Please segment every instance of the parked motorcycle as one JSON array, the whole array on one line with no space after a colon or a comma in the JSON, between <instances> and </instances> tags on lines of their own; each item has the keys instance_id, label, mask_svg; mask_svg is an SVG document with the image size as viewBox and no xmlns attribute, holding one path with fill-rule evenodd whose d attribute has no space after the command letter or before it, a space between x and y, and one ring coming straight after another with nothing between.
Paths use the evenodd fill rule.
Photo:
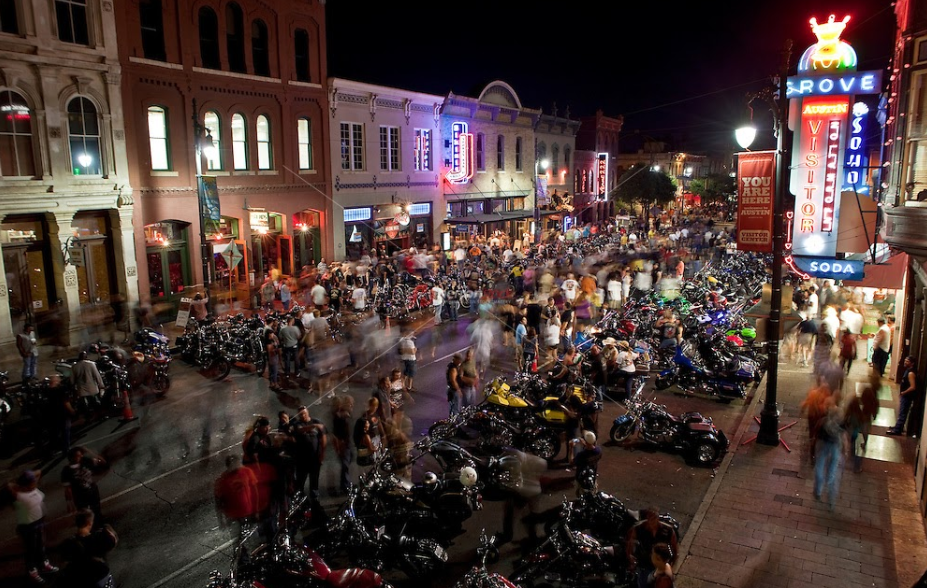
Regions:
<instances>
[{"instance_id":1,"label":"parked motorcycle","mask_svg":"<svg viewBox=\"0 0 927 588\"><path fill-rule=\"evenodd\" d=\"M227 377L231 370L232 362L223 352L223 341L227 338L227 334L224 330L217 326L214 319L208 319L199 324L191 318L183 335L178 336L176 343L182 358L189 363L198 366L211 378L215 380L221 380Z\"/></svg>"},{"instance_id":2,"label":"parked motorcycle","mask_svg":"<svg viewBox=\"0 0 927 588\"><path fill-rule=\"evenodd\" d=\"M631 401L627 402L628 412L616 418L610 431L610 439L616 443L622 443L638 431L641 440L667 450L677 451L685 455L698 465L709 466L716 462L727 450L729 441L722 431L713 425L711 418L703 416L696 412L687 412L677 417L667 412L666 407L652 402Z\"/></svg>"},{"instance_id":3,"label":"parked motorcycle","mask_svg":"<svg viewBox=\"0 0 927 588\"><path fill-rule=\"evenodd\" d=\"M744 398L746 394L746 387L745 382L754 380L754 373L745 371L745 366L739 366L733 377L712 372L701 359L692 343L684 341L682 345L677 346L673 359L673 365L661 371L655 382L656 390L664 390L675 384L688 393L698 392L719 397L720 399L729 401L738 398ZM739 372L744 369L743 373Z\"/></svg>"},{"instance_id":4,"label":"parked motorcycle","mask_svg":"<svg viewBox=\"0 0 927 588\"><path fill-rule=\"evenodd\" d=\"M476 549L480 564L471 568L454 586L454 588L519 588L499 573L488 571L487 562L491 560L496 561L499 555L494 536L488 536L483 529L480 535L480 546Z\"/></svg>"}]
</instances>

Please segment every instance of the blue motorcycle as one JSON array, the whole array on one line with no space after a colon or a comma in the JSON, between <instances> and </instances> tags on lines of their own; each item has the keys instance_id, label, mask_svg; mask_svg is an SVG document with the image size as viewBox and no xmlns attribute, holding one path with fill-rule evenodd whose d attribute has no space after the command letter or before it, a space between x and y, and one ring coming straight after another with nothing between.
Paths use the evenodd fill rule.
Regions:
<instances>
[{"instance_id":1,"label":"blue motorcycle","mask_svg":"<svg viewBox=\"0 0 927 588\"><path fill-rule=\"evenodd\" d=\"M753 365L749 362L738 362L734 371L727 373L720 373L707 368L693 343L686 341L677 347L670 367L661 371L655 382L656 390L664 390L675 384L686 393L699 393L716 396L723 400L730 400L746 397L747 383L753 382L756 376Z\"/></svg>"}]
</instances>

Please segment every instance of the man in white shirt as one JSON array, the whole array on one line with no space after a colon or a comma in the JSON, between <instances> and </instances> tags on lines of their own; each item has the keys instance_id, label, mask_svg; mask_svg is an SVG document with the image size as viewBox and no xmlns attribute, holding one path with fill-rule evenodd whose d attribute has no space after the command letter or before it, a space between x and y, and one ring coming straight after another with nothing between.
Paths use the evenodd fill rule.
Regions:
<instances>
[{"instance_id":1,"label":"man in white shirt","mask_svg":"<svg viewBox=\"0 0 927 588\"><path fill-rule=\"evenodd\" d=\"M816 292L817 288L813 285L809 287L809 295L808 302L809 306L807 311L809 317L815 318L819 316L819 298Z\"/></svg>"},{"instance_id":2,"label":"man in white shirt","mask_svg":"<svg viewBox=\"0 0 927 588\"><path fill-rule=\"evenodd\" d=\"M325 289L321 284L317 282L313 287L310 292L311 297L313 304L316 308L322 309L325 303L325 300L327 293Z\"/></svg>"},{"instance_id":3,"label":"man in white shirt","mask_svg":"<svg viewBox=\"0 0 927 588\"><path fill-rule=\"evenodd\" d=\"M612 274L607 283L607 288L609 304L609 308L616 309L621 308L621 296L622 284L617 275Z\"/></svg>"},{"instance_id":4,"label":"man in white shirt","mask_svg":"<svg viewBox=\"0 0 927 588\"><path fill-rule=\"evenodd\" d=\"M567 301L574 302L578 290L579 284L575 279L573 274L569 273L566 280L562 283L561 288Z\"/></svg>"},{"instance_id":5,"label":"man in white shirt","mask_svg":"<svg viewBox=\"0 0 927 588\"><path fill-rule=\"evenodd\" d=\"M399 339L398 346L401 361L403 362L403 379L405 384L406 390L413 391L413 381L416 373L417 361L417 349L415 343L415 339L411 331L407 331L405 335Z\"/></svg>"},{"instance_id":6,"label":"man in white shirt","mask_svg":"<svg viewBox=\"0 0 927 588\"><path fill-rule=\"evenodd\" d=\"M515 253L513 252L511 248L507 248L503 253L503 262L508 263L512 262L515 257Z\"/></svg>"},{"instance_id":7,"label":"man in white shirt","mask_svg":"<svg viewBox=\"0 0 927 588\"><path fill-rule=\"evenodd\" d=\"M463 269L462 268L467 258L467 252L462 246L458 246L454 251L454 259L459 269Z\"/></svg>"},{"instance_id":8,"label":"man in white shirt","mask_svg":"<svg viewBox=\"0 0 927 588\"><path fill-rule=\"evenodd\" d=\"M881 376L883 375L889 358L889 351L891 344L891 330L884 317L879 317L877 321L879 328L875 336L873 345L872 362L873 369Z\"/></svg>"},{"instance_id":9,"label":"man in white shirt","mask_svg":"<svg viewBox=\"0 0 927 588\"><path fill-rule=\"evenodd\" d=\"M435 315L435 323L436 325L441 323L441 314L445 300L445 291L437 282L432 288L431 292L432 294L432 299Z\"/></svg>"}]
</instances>

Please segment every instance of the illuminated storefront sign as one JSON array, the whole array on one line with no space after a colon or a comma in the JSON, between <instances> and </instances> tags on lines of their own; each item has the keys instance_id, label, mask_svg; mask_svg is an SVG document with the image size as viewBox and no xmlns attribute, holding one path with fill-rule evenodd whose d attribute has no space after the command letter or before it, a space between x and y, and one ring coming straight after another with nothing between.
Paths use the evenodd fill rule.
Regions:
<instances>
[{"instance_id":1,"label":"illuminated storefront sign","mask_svg":"<svg viewBox=\"0 0 927 588\"><path fill-rule=\"evenodd\" d=\"M775 192L775 168L776 154L772 151L738 153L737 189L738 193L737 244L739 250L748 251L772 252L773 203Z\"/></svg>"},{"instance_id":2,"label":"illuminated storefront sign","mask_svg":"<svg viewBox=\"0 0 927 588\"><path fill-rule=\"evenodd\" d=\"M793 231L793 251L796 255L833 256L836 252L838 206L838 185L842 182L841 165L842 134L849 106L849 96L804 98L802 102L800 127L795 140L790 188L795 197L795 218Z\"/></svg>"},{"instance_id":3,"label":"illuminated storefront sign","mask_svg":"<svg viewBox=\"0 0 927 588\"><path fill-rule=\"evenodd\" d=\"M865 103L860 102L853 105L852 111L853 115L848 130L848 138L844 163L844 178L842 191L854 191L859 194L869 195L870 191L866 176L868 165L868 158L865 141L866 125L869 109Z\"/></svg>"},{"instance_id":4,"label":"illuminated storefront sign","mask_svg":"<svg viewBox=\"0 0 927 588\"><path fill-rule=\"evenodd\" d=\"M453 122L451 129L451 146L452 150L451 159L452 166L446 177L449 182L455 184L467 183L472 177L474 172L474 165L473 134L468 132L468 122Z\"/></svg>"},{"instance_id":5,"label":"illuminated storefront sign","mask_svg":"<svg viewBox=\"0 0 927 588\"><path fill-rule=\"evenodd\" d=\"M598 153L596 163L596 195L600 198L605 199L607 195L608 167L608 153Z\"/></svg>"},{"instance_id":6,"label":"illuminated storefront sign","mask_svg":"<svg viewBox=\"0 0 927 588\"><path fill-rule=\"evenodd\" d=\"M827 279L858 281L864 279L864 262L860 260L838 260L830 258L798 257L794 259L794 264L800 272L816 278Z\"/></svg>"},{"instance_id":7,"label":"illuminated storefront sign","mask_svg":"<svg viewBox=\"0 0 927 588\"><path fill-rule=\"evenodd\" d=\"M787 97L794 98L805 96L822 95L857 94L876 94L880 92L881 84L881 71L867 71L835 76L792 76L787 79Z\"/></svg>"},{"instance_id":8,"label":"illuminated storefront sign","mask_svg":"<svg viewBox=\"0 0 927 588\"><path fill-rule=\"evenodd\" d=\"M807 48L799 60L797 70L799 75L787 78L787 97L792 98L820 95L861 94L875 94L880 92L881 85L881 71L855 72L858 61L855 49L839 38L850 19L849 15L841 21L836 21L832 14L826 22L818 24L815 18L810 19L811 28L818 40L815 44Z\"/></svg>"}]
</instances>

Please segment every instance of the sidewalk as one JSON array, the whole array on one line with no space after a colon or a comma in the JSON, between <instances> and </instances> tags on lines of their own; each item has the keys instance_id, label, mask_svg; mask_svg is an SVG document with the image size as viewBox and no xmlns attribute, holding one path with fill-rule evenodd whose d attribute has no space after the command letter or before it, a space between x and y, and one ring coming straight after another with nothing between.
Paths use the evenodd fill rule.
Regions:
<instances>
[{"instance_id":1,"label":"sidewalk","mask_svg":"<svg viewBox=\"0 0 927 588\"><path fill-rule=\"evenodd\" d=\"M757 394L739 430L732 437L731 448L681 544L676 586L687 588L710 586L751 587L911 587L927 569L927 542L924 521L919 511L913 471L917 439L885 436L886 427L894 424L898 386L887 380L880 394L880 408L869 442L862 473L857 474L845 463L835 513L813 497L814 471L804 446L808 428L798 409L812 382L811 370L780 362L778 399L781 409L780 426L799 421L780 435L792 450L744 442L755 435L759 427L751 417L761 413L764 394ZM864 360L857 360L845 385L845 394L855 390L864 380L868 368Z\"/></svg>"}]
</instances>

